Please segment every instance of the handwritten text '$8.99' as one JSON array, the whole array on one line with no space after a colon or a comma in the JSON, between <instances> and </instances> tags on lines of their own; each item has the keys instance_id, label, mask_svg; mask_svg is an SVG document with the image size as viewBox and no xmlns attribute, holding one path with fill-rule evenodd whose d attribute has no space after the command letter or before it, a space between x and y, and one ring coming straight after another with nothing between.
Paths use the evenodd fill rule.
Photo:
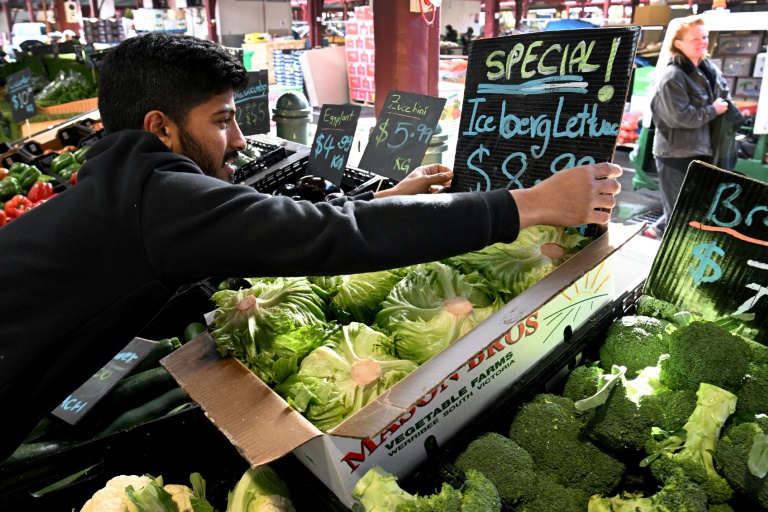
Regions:
<instances>
[{"instance_id":1,"label":"handwritten text '$8.99'","mask_svg":"<svg viewBox=\"0 0 768 512\"><path fill-rule=\"evenodd\" d=\"M392 139L387 143L387 147L394 149L400 148L411 138L417 135L420 142L425 142L429 143L431 139L433 131L427 125L422 123L415 127L415 132L411 131L414 127L412 122L402 121L398 122L392 135ZM388 140L390 136L388 129L390 119L388 118L378 126L379 132L375 139L377 148L382 143ZM399 142L393 144L393 142L400 138Z\"/></svg>"}]
</instances>

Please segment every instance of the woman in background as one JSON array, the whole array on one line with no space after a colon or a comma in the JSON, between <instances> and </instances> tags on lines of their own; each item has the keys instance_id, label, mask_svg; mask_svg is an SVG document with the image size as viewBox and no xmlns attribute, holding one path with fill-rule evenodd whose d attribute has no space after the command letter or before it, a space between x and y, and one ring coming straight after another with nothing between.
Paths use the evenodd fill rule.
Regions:
<instances>
[{"instance_id":1,"label":"woman in background","mask_svg":"<svg viewBox=\"0 0 768 512\"><path fill-rule=\"evenodd\" d=\"M653 148L658 175L664 215L644 232L645 236L658 239L662 236L680 190L689 164L694 160L710 162L713 154L713 142L710 136L710 123L727 110L730 93L720 70L708 60L709 32L702 17L689 17L681 23L675 33L669 49L672 55L670 61L657 78L657 89L651 101L652 118L656 127Z\"/></svg>"}]
</instances>

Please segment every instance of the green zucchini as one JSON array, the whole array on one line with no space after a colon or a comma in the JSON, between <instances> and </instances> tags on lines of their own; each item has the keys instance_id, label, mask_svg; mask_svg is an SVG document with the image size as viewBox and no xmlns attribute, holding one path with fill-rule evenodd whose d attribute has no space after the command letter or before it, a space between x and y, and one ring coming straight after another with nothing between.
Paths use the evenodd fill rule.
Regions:
<instances>
[{"instance_id":1,"label":"green zucchini","mask_svg":"<svg viewBox=\"0 0 768 512\"><path fill-rule=\"evenodd\" d=\"M159 361L181 345L177 337L159 340L156 345L148 355L135 367L131 371L128 375L129 377L159 366Z\"/></svg>"},{"instance_id":2,"label":"green zucchini","mask_svg":"<svg viewBox=\"0 0 768 512\"><path fill-rule=\"evenodd\" d=\"M70 446L79 444L79 441L73 440L57 440L53 441L45 441L33 443L23 444L7 459L0 466L5 467L23 463L43 457L59 451Z\"/></svg>"},{"instance_id":3,"label":"green zucchini","mask_svg":"<svg viewBox=\"0 0 768 512\"><path fill-rule=\"evenodd\" d=\"M174 379L162 365L126 378L120 381L102 400L103 410L117 410L124 412L147 402L173 388L178 386Z\"/></svg>"},{"instance_id":4,"label":"green zucchini","mask_svg":"<svg viewBox=\"0 0 768 512\"><path fill-rule=\"evenodd\" d=\"M173 389L139 407L129 410L122 414L117 418L108 426L95 436L95 438L100 438L118 431L134 427L147 422L158 418L182 404L191 400L186 392L179 386Z\"/></svg>"}]
</instances>

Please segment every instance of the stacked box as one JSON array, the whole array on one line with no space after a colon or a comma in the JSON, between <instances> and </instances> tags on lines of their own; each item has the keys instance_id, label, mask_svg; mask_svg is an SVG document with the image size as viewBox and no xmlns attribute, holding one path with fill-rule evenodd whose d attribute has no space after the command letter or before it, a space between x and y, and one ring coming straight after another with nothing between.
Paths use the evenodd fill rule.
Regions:
<instances>
[{"instance_id":1,"label":"stacked box","mask_svg":"<svg viewBox=\"0 0 768 512\"><path fill-rule=\"evenodd\" d=\"M90 18L83 20L83 24L84 34L86 41L91 42L102 43L119 42L125 39L125 35L121 21L113 18L103 19Z\"/></svg>"},{"instance_id":2,"label":"stacked box","mask_svg":"<svg viewBox=\"0 0 768 512\"><path fill-rule=\"evenodd\" d=\"M348 21L346 27L345 44L350 94L350 98L355 102L373 103L375 99L375 51L373 21L371 7L355 7L355 19Z\"/></svg>"},{"instance_id":3,"label":"stacked box","mask_svg":"<svg viewBox=\"0 0 768 512\"><path fill-rule=\"evenodd\" d=\"M277 50L290 50L288 49L298 50L306 48L306 42L297 40L289 39L291 40L278 40L270 42L253 44L247 43L242 45L243 50L252 52L251 56L250 69L254 71L264 69L268 69L269 83L271 85L277 84L274 65L274 52Z\"/></svg>"},{"instance_id":4,"label":"stacked box","mask_svg":"<svg viewBox=\"0 0 768 512\"><path fill-rule=\"evenodd\" d=\"M303 50L274 50L273 55L273 63L276 85L293 86L303 87L304 80L299 58Z\"/></svg>"}]
</instances>

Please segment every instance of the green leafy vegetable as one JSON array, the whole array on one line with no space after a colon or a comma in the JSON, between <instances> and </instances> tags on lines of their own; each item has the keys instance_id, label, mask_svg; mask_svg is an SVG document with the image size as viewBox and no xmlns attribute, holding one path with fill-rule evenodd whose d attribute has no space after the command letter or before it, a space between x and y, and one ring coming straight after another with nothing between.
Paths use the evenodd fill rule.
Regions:
<instances>
[{"instance_id":1,"label":"green leafy vegetable","mask_svg":"<svg viewBox=\"0 0 768 512\"><path fill-rule=\"evenodd\" d=\"M447 265L440 263L431 263L426 265L418 265L394 287L382 304L382 308L376 317L375 324L393 333L394 352L400 357L421 364L464 335L504 305L501 299L482 276L476 272L466 275Z\"/></svg>"},{"instance_id":2,"label":"green leafy vegetable","mask_svg":"<svg viewBox=\"0 0 768 512\"><path fill-rule=\"evenodd\" d=\"M288 487L273 469L266 464L255 468L250 468L245 472L232 491L228 493L226 512L296 512L292 504Z\"/></svg>"},{"instance_id":3,"label":"green leafy vegetable","mask_svg":"<svg viewBox=\"0 0 768 512\"><path fill-rule=\"evenodd\" d=\"M417 367L412 361L401 360L387 353L388 339L386 335L363 324L354 322L344 327L331 339L329 344L315 349L303 360L299 371L274 388L275 390L319 429L325 431L329 430L373 400Z\"/></svg>"},{"instance_id":4,"label":"green leafy vegetable","mask_svg":"<svg viewBox=\"0 0 768 512\"><path fill-rule=\"evenodd\" d=\"M324 302L315 292L313 287L305 278L275 278L277 279L252 280L253 287L247 289L218 291L211 297L218 307L215 313L211 334L221 355L232 355L238 358L266 383L277 383L278 376L273 367L279 359L295 357L299 358L324 342L324 331L320 329L315 331L307 330L301 331L305 338L298 337L276 338L304 327L325 323Z\"/></svg>"},{"instance_id":5,"label":"green leafy vegetable","mask_svg":"<svg viewBox=\"0 0 768 512\"><path fill-rule=\"evenodd\" d=\"M497 243L481 250L450 258L445 262L460 269L463 273L479 272L487 278L497 292L502 293L505 303L515 297L547 275L589 243L591 238L582 236L573 228L564 229L543 225L527 227L521 230L516 240L509 244Z\"/></svg>"}]
</instances>

